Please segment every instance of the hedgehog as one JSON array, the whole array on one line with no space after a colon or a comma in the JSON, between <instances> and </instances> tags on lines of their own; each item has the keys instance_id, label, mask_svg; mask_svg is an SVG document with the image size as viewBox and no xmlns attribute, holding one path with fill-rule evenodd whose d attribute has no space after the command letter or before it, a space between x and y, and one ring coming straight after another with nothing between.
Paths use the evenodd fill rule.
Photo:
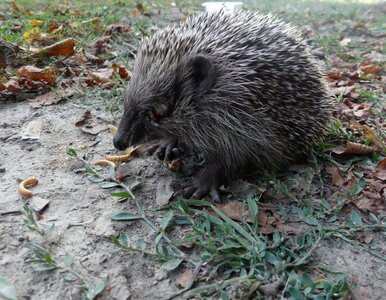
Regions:
<instances>
[{"instance_id":1,"label":"hedgehog","mask_svg":"<svg viewBox=\"0 0 386 300\"><path fill-rule=\"evenodd\" d=\"M124 112L113 141L115 147L120 150L141 143L156 140L157 153L170 160L171 150L177 145L205 157L206 165L191 185L183 190L186 197L201 198L209 195L215 203L220 201L219 187L227 184L244 170L251 167L266 171L284 167L312 151L314 143L320 139L331 110L331 105L323 75L313 58L307 45L296 29L273 16L256 12L240 11L232 13L221 11L217 13L205 13L188 19L180 24L157 30L152 36L144 38L135 60L132 77L125 91Z\"/></svg>"}]
</instances>

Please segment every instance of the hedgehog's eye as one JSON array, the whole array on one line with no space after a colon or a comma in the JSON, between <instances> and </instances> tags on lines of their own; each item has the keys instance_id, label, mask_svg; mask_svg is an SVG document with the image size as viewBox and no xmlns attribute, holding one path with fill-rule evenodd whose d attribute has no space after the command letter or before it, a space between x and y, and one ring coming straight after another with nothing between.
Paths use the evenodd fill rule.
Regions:
<instances>
[{"instance_id":1,"label":"hedgehog's eye","mask_svg":"<svg viewBox=\"0 0 386 300\"><path fill-rule=\"evenodd\" d=\"M158 122L160 118L160 114L157 110L153 108L153 109L148 112L148 114L150 118L151 121Z\"/></svg>"}]
</instances>

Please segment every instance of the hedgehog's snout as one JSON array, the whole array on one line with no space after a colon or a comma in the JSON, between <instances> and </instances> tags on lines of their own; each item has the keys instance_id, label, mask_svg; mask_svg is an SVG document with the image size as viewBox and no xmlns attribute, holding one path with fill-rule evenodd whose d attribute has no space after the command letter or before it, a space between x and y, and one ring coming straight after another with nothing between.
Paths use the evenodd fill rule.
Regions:
<instances>
[{"instance_id":1,"label":"hedgehog's snout","mask_svg":"<svg viewBox=\"0 0 386 300\"><path fill-rule=\"evenodd\" d=\"M126 135L117 133L114 137L113 140L113 144L115 148L122 151L126 149L129 145L129 143L128 139Z\"/></svg>"}]
</instances>

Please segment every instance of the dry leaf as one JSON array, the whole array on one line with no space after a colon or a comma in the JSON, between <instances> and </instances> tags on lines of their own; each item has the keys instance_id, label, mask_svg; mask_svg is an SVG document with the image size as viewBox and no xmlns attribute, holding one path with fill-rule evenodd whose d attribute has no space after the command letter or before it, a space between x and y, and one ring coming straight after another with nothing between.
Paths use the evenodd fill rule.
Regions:
<instances>
[{"instance_id":1,"label":"dry leaf","mask_svg":"<svg viewBox=\"0 0 386 300\"><path fill-rule=\"evenodd\" d=\"M73 38L68 38L39 50L33 53L32 56L38 56L42 55L49 56L69 56L74 54L74 49L76 44L76 40Z\"/></svg>"},{"instance_id":2,"label":"dry leaf","mask_svg":"<svg viewBox=\"0 0 386 300\"><path fill-rule=\"evenodd\" d=\"M21 92L22 88L21 88L17 79L13 78L12 77L9 81L4 84L6 91L10 92L11 93L17 93Z\"/></svg>"},{"instance_id":3,"label":"dry leaf","mask_svg":"<svg viewBox=\"0 0 386 300\"><path fill-rule=\"evenodd\" d=\"M333 148L326 149L326 152L332 152L336 154L349 154L362 155L366 155L374 153L374 148L362 144L350 142L347 142L347 146L346 147L342 146L333 147Z\"/></svg>"},{"instance_id":4,"label":"dry leaf","mask_svg":"<svg viewBox=\"0 0 386 300\"><path fill-rule=\"evenodd\" d=\"M189 269L184 272L180 274L176 277L176 283L177 287L183 288L187 288L188 287L192 284L193 276L193 271Z\"/></svg>"},{"instance_id":5,"label":"dry leaf","mask_svg":"<svg viewBox=\"0 0 386 300\"><path fill-rule=\"evenodd\" d=\"M175 159L169 164L168 165L169 169L174 172L179 172L182 168L183 164L181 159L177 158L179 159Z\"/></svg>"},{"instance_id":6,"label":"dry leaf","mask_svg":"<svg viewBox=\"0 0 386 300\"><path fill-rule=\"evenodd\" d=\"M342 60L341 58L337 57L333 57L330 59L331 65L337 68L352 68L356 66L356 64L350 63L348 63Z\"/></svg>"},{"instance_id":7,"label":"dry leaf","mask_svg":"<svg viewBox=\"0 0 386 300\"><path fill-rule=\"evenodd\" d=\"M378 150L382 150L384 147L383 143L382 143L376 135L373 129L366 125L363 125L357 122L354 122L352 123L353 127L358 128L362 130L366 138L371 141Z\"/></svg>"},{"instance_id":8,"label":"dry leaf","mask_svg":"<svg viewBox=\"0 0 386 300\"><path fill-rule=\"evenodd\" d=\"M344 181L343 180L341 176L341 174L339 168L335 166L333 166L332 169L332 176L333 184L338 187L342 185Z\"/></svg>"},{"instance_id":9,"label":"dry leaf","mask_svg":"<svg viewBox=\"0 0 386 300\"><path fill-rule=\"evenodd\" d=\"M161 177L157 185L156 198L156 202L159 206L163 206L168 204L174 193L173 189L171 185L173 180L172 176L168 175L167 176Z\"/></svg>"},{"instance_id":10,"label":"dry leaf","mask_svg":"<svg viewBox=\"0 0 386 300\"><path fill-rule=\"evenodd\" d=\"M35 40L39 40L41 37L41 33L39 28L37 27L35 27L23 33L23 36L26 41L31 42Z\"/></svg>"},{"instance_id":11,"label":"dry leaf","mask_svg":"<svg viewBox=\"0 0 386 300\"><path fill-rule=\"evenodd\" d=\"M266 235L272 234L275 231L272 225L264 225L266 226L261 226L259 229L259 233Z\"/></svg>"},{"instance_id":12,"label":"dry leaf","mask_svg":"<svg viewBox=\"0 0 386 300\"><path fill-rule=\"evenodd\" d=\"M113 62L112 66L114 69L119 75L122 79L129 79L131 78L131 74L122 66L118 64L114 63Z\"/></svg>"},{"instance_id":13,"label":"dry leaf","mask_svg":"<svg viewBox=\"0 0 386 300\"><path fill-rule=\"evenodd\" d=\"M236 201L232 201L225 204L221 204L217 203L216 206L221 211L230 218L237 221L242 221L244 220L250 223L254 222L253 221L249 215L248 210L248 209L245 203Z\"/></svg>"},{"instance_id":14,"label":"dry leaf","mask_svg":"<svg viewBox=\"0 0 386 300\"><path fill-rule=\"evenodd\" d=\"M34 20L30 20L30 24L34 27L37 27L43 24L44 22L44 21L33 19Z\"/></svg>"},{"instance_id":15,"label":"dry leaf","mask_svg":"<svg viewBox=\"0 0 386 300\"><path fill-rule=\"evenodd\" d=\"M365 65L361 65L359 68L362 72L368 75L370 74L372 75L376 75L383 71L384 69L383 67L375 65L376 64L367 64Z\"/></svg>"},{"instance_id":16,"label":"dry leaf","mask_svg":"<svg viewBox=\"0 0 386 300\"><path fill-rule=\"evenodd\" d=\"M46 67L43 69L38 68L34 66L26 66L17 70L16 73L21 76L31 79L31 80L44 82L50 85L54 83L56 78L57 70L56 68L52 67Z\"/></svg>"},{"instance_id":17,"label":"dry leaf","mask_svg":"<svg viewBox=\"0 0 386 300\"><path fill-rule=\"evenodd\" d=\"M121 33L128 32L130 31L130 27L124 24L111 24L107 26L106 26L104 34L106 36L110 36L114 33Z\"/></svg>"},{"instance_id":18,"label":"dry leaf","mask_svg":"<svg viewBox=\"0 0 386 300\"><path fill-rule=\"evenodd\" d=\"M298 229L294 227L287 225L286 225L282 223L278 223L276 226L279 231L284 234L290 234L297 235L301 233L302 232Z\"/></svg>"},{"instance_id":19,"label":"dry leaf","mask_svg":"<svg viewBox=\"0 0 386 300\"><path fill-rule=\"evenodd\" d=\"M31 107L34 108L38 108L44 106L55 104L72 96L75 94L75 90L71 88L67 88L63 90L55 90L28 100Z\"/></svg>"},{"instance_id":20,"label":"dry leaf","mask_svg":"<svg viewBox=\"0 0 386 300\"><path fill-rule=\"evenodd\" d=\"M91 77L99 84L110 82L110 80L113 76L114 75L114 71L113 69L103 68L104 69L99 69L98 71L90 73Z\"/></svg>"}]
</instances>

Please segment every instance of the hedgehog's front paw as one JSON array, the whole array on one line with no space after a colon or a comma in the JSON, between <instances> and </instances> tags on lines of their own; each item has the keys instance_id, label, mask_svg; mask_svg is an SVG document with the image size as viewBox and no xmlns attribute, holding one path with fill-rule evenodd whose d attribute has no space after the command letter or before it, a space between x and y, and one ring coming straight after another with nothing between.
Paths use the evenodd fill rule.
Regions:
<instances>
[{"instance_id":1,"label":"hedgehog's front paw","mask_svg":"<svg viewBox=\"0 0 386 300\"><path fill-rule=\"evenodd\" d=\"M159 158L160 160L169 161L172 159L172 154L173 156L172 149L177 146L177 140L173 138L169 138L171 139L162 139L155 144L149 147L146 152L149 154L147 155L152 155Z\"/></svg>"},{"instance_id":2,"label":"hedgehog's front paw","mask_svg":"<svg viewBox=\"0 0 386 300\"><path fill-rule=\"evenodd\" d=\"M222 183L224 177L221 171L217 168L211 164L209 164L201 171L203 171L196 181L195 181L193 185L182 190L176 193L185 196L183 197L189 198L200 199L208 195L209 195L214 203L221 203L220 193L219 192L219 188Z\"/></svg>"}]
</instances>

